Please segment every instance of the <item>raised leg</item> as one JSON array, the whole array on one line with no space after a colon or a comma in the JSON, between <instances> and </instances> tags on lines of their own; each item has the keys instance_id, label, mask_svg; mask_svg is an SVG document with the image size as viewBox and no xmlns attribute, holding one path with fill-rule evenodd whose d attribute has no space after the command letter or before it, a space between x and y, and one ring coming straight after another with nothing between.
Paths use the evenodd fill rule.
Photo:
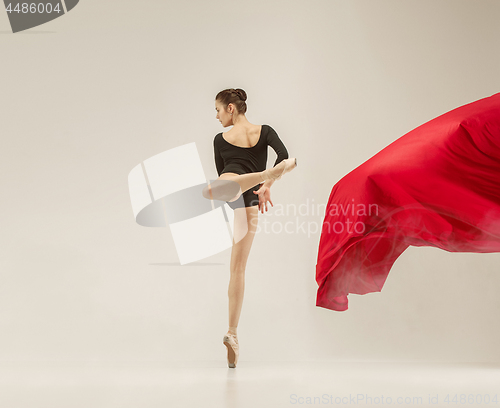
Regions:
<instances>
[{"instance_id":1,"label":"raised leg","mask_svg":"<svg viewBox=\"0 0 500 408\"><path fill-rule=\"evenodd\" d=\"M242 174L233 173L227 172L229 173L223 173L218 179L206 186L204 188L202 193L204 198L211 199L216 199L224 201L234 201L243 193L263 181L261 174L264 172L258 172Z\"/></svg>"},{"instance_id":2,"label":"raised leg","mask_svg":"<svg viewBox=\"0 0 500 408\"><path fill-rule=\"evenodd\" d=\"M223 201L234 201L244 192L266 180L279 180L283 174L292 170L296 167L296 158L289 158L282 161L272 168L265 171L248 173L239 175L235 173L224 173L216 180L203 188L202 196L208 199L215 199Z\"/></svg>"}]
</instances>

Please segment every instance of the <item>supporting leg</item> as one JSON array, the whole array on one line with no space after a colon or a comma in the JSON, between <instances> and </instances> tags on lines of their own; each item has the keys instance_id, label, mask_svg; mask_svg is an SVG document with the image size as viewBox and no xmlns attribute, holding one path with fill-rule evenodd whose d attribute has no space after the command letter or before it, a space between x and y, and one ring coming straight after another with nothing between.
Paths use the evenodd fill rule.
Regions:
<instances>
[{"instance_id":1,"label":"supporting leg","mask_svg":"<svg viewBox=\"0 0 500 408\"><path fill-rule=\"evenodd\" d=\"M244 296L245 276L245 270L247 261L258 223L258 206L239 208L235 209L235 228L247 228L248 230L245 236L236 243L233 241L230 264L230 279L228 291L229 305L229 331L236 335L236 330L239 320ZM237 226L241 222L247 222L246 226Z\"/></svg>"}]
</instances>

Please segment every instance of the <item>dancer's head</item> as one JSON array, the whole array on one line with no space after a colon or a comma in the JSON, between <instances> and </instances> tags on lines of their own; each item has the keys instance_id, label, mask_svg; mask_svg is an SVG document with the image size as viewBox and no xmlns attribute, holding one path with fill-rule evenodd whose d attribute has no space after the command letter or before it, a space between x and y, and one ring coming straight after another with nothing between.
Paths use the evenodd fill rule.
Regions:
<instances>
[{"instance_id":1,"label":"dancer's head","mask_svg":"<svg viewBox=\"0 0 500 408\"><path fill-rule=\"evenodd\" d=\"M245 116L247 108L246 102L247 96L245 90L237 88L239 89L227 89L218 93L215 99L215 106L217 113L216 117L221 123L225 127L232 125L238 120L238 116L241 115Z\"/></svg>"}]
</instances>

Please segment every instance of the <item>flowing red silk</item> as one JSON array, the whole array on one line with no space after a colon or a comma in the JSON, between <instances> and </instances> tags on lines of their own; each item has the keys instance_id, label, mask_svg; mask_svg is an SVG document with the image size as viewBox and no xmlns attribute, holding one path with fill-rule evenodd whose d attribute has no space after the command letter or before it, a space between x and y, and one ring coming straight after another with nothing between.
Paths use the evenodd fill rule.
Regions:
<instances>
[{"instance_id":1,"label":"flowing red silk","mask_svg":"<svg viewBox=\"0 0 500 408\"><path fill-rule=\"evenodd\" d=\"M361 294L381 291L394 261L410 246L430 246L453 252L472 252L481 253L500 252L500 93L454 109L420 126L401 137L345 176L333 186L327 205L321 233L316 268L316 280L318 285L316 306L338 311L348 310L348 293Z\"/></svg>"}]
</instances>

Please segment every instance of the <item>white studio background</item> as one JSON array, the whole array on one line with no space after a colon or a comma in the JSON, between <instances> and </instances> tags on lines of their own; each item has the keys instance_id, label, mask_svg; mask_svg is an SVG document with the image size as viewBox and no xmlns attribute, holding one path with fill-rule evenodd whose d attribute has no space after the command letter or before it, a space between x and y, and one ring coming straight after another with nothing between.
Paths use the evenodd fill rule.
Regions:
<instances>
[{"instance_id":1,"label":"white studio background","mask_svg":"<svg viewBox=\"0 0 500 408\"><path fill-rule=\"evenodd\" d=\"M248 118L251 123L272 125L299 166L272 187L273 208L259 219L276 226L291 221L318 227L310 235L299 229L291 233L258 232L247 263L245 295L239 328L242 361L283 360L500 362L498 314L500 281L499 254L455 254L432 248L409 248L395 264L381 293L349 296L349 311L338 312L316 307L315 269L322 217L312 210L325 203L335 182L403 134L445 112L500 91L500 56L498 52L500 1L441 0L183 1L82 1L71 13L44 25L12 35L6 14L0 12L1 142L0 178L2 190L0 296L0 362L156 362L226 360L221 338L226 331L230 249L192 265L180 266L168 228L144 228L134 222L126 178L133 167L151 156L189 142L196 142L207 178L217 178L213 156L213 137L223 129L215 118L214 96L223 88L242 88L248 93ZM278 207L287 205L306 208L306 215L278 214ZM273 149L269 149L268 167L276 160Z\"/></svg>"}]
</instances>

